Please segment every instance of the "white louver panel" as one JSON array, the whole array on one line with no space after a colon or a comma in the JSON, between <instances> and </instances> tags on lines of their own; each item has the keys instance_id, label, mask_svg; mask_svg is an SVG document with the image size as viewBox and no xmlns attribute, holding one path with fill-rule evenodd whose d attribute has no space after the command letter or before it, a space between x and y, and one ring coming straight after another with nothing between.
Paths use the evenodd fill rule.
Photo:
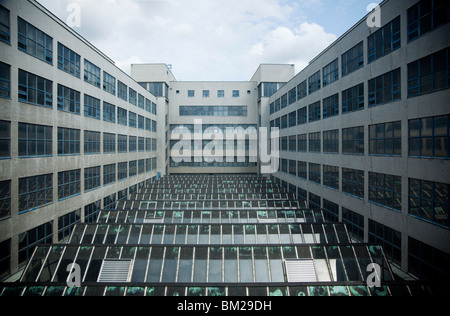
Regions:
<instances>
[{"instance_id":1,"label":"white louver panel","mask_svg":"<svg viewBox=\"0 0 450 316\"><path fill-rule=\"evenodd\" d=\"M101 267L97 282L104 283L125 283L130 281L132 264L132 260L104 260Z\"/></svg>"},{"instance_id":2,"label":"white louver panel","mask_svg":"<svg viewBox=\"0 0 450 316\"><path fill-rule=\"evenodd\" d=\"M317 277L313 260L286 260L285 263L287 277L287 281L295 283L310 282L318 282Z\"/></svg>"}]
</instances>

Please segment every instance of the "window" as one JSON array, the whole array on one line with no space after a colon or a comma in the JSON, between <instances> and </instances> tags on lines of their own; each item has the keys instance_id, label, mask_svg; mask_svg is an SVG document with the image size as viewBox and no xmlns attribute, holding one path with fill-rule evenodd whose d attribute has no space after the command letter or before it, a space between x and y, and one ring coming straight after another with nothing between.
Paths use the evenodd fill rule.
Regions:
<instances>
[{"instance_id":1,"label":"window","mask_svg":"<svg viewBox=\"0 0 450 316\"><path fill-rule=\"evenodd\" d=\"M143 116L139 115L138 116L138 129L140 129L144 130L145 128L145 118Z\"/></svg>"},{"instance_id":2,"label":"window","mask_svg":"<svg viewBox=\"0 0 450 316\"><path fill-rule=\"evenodd\" d=\"M307 162L298 161L297 164L297 175L299 178L307 180L308 179L307 174Z\"/></svg>"},{"instance_id":3,"label":"window","mask_svg":"<svg viewBox=\"0 0 450 316\"><path fill-rule=\"evenodd\" d=\"M401 233L386 226L369 219L369 230L368 234L370 243L380 244L382 247L387 258L393 261L394 263L401 264Z\"/></svg>"},{"instance_id":4,"label":"window","mask_svg":"<svg viewBox=\"0 0 450 316\"><path fill-rule=\"evenodd\" d=\"M109 210L114 209L116 200L116 195L115 193L111 195L104 198L103 200L104 208L105 210Z\"/></svg>"},{"instance_id":5,"label":"window","mask_svg":"<svg viewBox=\"0 0 450 316\"><path fill-rule=\"evenodd\" d=\"M116 119L115 106L109 103L105 102L103 102L103 120L107 122L116 123Z\"/></svg>"},{"instance_id":6,"label":"window","mask_svg":"<svg viewBox=\"0 0 450 316\"><path fill-rule=\"evenodd\" d=\"M128 117L127 110L119 107L117 107L117 123L124 126L128 126Z\"/></svg>"},{"instance_id":7,"label":"window","mask_svg":"<svg viewBox=\"0 0 450 316\"><path fill-rule=\"evenodd\" d=\"M339 190L339 167L326 165L323 165L323 185L334 189Z\"/></svg>"},{"instance_id":8,"label":"window","mask_svg":"<svg viewBox=\"0 0 450 316\"><path fill-rule=\"evenodd\" d=\"M151 152L152 150L152 139L150 138L145 138L145 151L147 152Z\"/></svg>"},{"instance_id":9,"label":"window","mask_svg":"<svg viewBox=\"0 0 450 316\"><path fill-rule=\"evenodd\" d=\"M103 176L104 174L103 181L104 179L103 184L105 186L116 181L116 164L112 164L108 165L104 165L103 168Z\"/></svg>"},{"instance_id":10,"label":"window","mask_svg":"<svg viewBox=\"0 0 450 316\"><path fill-rule=\"evenodd\" d=\"M323 211L325 220L329 222L339 222L339 205L328 200L324 199L323 200Z\"/></svg>"},{"instance_id":11,"label":"window","mask_svg":"<svg viewBox=\"0 0 450 316\"><path fill-rule=\"evenodd\" d=\"M287 98L287 94L284 94L280 99L281 110L282 109L283 109L287 107L288 105Z\"/></svg>"},{"instance_id":12,"label":"window","mask_svg":"<svg viewBox=\"0 0 450 316\"><path fill-rule=\"evenodd\" d=\"M9 217L11 214L11 181L9 180L7 181L1 181L0 184L0 220L4 218Z\"/></svg>"},{"instance_id":13,"label":"window","mask_svg":"<svg viewBox=\"0 0 450 316\"><path fill-rule=\"evenodd\" d=\"M449 254L439 250L426 244L411 237L408 237L408 272L412 273L420 279L425 279L439 281L448 279L449 275L448 262L450 261Z\"/></svg>"},{"instance_id":14,"label":"window","mask_svg":"<svg viewBox=\"0 0 450 316\"><path fill-rule=\"evenodd\" d=\"M76 225L77 224L81 222L81 209L77 209L79 210L74 211L63 216L58 217L58 241L61 242L68 241Z\"/></svg>"},{"instance_id":15,"label":"window","mask_svg":"<svg viewBox=\"0 0 450 316\"><path fill-rule=\"evenodd\" d=\"M364 199L364 171L351 169L347 168L342 168L342 191L349 194L359 198Z\"/></svg>"},{"instance_id":16,"label":"window","mask_svg":"<svg viewBox=\"0 0 450 316\"><path fill-rule=\"evenodd\" d=\"M137 137L135 136L129 136L129 152L136 152L137 150Z\"/></svg>"},{"instance_id":17,"label":"window","mask_svg":"<svg viewBox=\"0 0 450 316\"><path fill-rule=\"evenodd\" d=\"M223 98L225 97L225 93L224 90L218 90L217 93L217 98Z\"/></svg>"},{"instance_id":18,"label":"window","mask_svg":"<svg viewBox=\"0 0 450 316\"><path fill-rule=\"evenodd\" d=\"M297 122L297 113L296 111L289 113L289 127L295 127Z\"/></svg>"},{"instance_id":19,"label":"window","mask_svg":"<svg viewBox=\"0 0 450 316\"><path fill-rule=\"evenodd\" d=\"M310 77L309 77L308 81L309 85L309 94L310 94L321 89L321 82L320 69L319 71Z\"/></svg>"},{"instance_id":20,"label":"window","mask_svg":"<svg viewBox=\"0 0 450 316\"><path fill-rule=\"evenodd\" d=\"M138 107L142 109L145 109L145 97L143 95L139 94L138 95Z\"/></svg>"},{"instance_id":21,"label":"window","mask_svg":"<svg viewBox=\"0 0 450 316\"><path fill-rule=\"evenodd\" d=\"M401 121L385 123L374 125L369 126L369 154L374 155L388 155L401 156Z\"/></svg>"},{"instance_id":22,"label":"window","mask_svg":"<svg viewBox=\"0 0 450 316\"><path fill-rule=\"evenodd\" d=\"M423 58L412 63L408 64L408 97L412 97L425 94L431 92L449 88L450 84L450 49L448 48Z\"/></svg>"},{"instance_id":23,"label":"window","mask_svg":"<svg viewBox=\"0 0 450 316\"><path fill-rule=\"evenodd\" d=\"M309 152L316 152L320 153L321 151L321 133L319 132L315 132L317 133L310 133L309 136Z\"/></svg>"},{"instance_id":24,"label":"window","mask_svg":"<svg viewBox=\"0 0 450 316\"><path fill-rule=\"evenodd\" d=\"M188 97L190 98L194 98L195 96L195 91L193 90L188 90Z\"/></svg>"},{"instance_id":25,"label":"window","mask_svg":"<svg viewBox=\"0 0 450 316\"><path fill-rule=\"evenodd\" d=\"M317 121L321 119L321 103L322 102L318 101L310 105L309 106L309 122L312 122Z\"/></svg>"},{"instance_id":26,"label":"window","mask_svg":"<svg viewBox=\"0 0 450 316\"><path fill-rule=\"evenodd\" d=\"M84 81L89 83L97 87L98 88L100 88L100 80L101 72L100 68L95 65L87 60L85 58L84 63Z\"/></svg>"},{"instance_id":27,"label":"window","mask_svg":"<svg viewBox=\"0 0 450 316\"><path fill-rule=\"evenodd\" d=\"M422 0L407 10L407 15L408 19L407 23L408 27L408 41L411 41L443 25L450 21L450 10L448 1L436 0Z\"/></svg>"},{"instance_id":28,"label":"window","mask_svg":"<svg viewBox=\"0 0 450 316\"><path fill-rule=\"evenodd\" d=\"M396 101L401 99L401 89L400 68L395 70L387 73L369 81L369 107Z\"/></svg>"},{"instance_id":29,"label":"window","mask_svg":"<svg viewBox=\"0 0 450 316\"><path fill-rule=\"evenodd\" d=\"M128 178L128 163L126 162L121 162L123 163L118 163L118 179L119 181Z\"/></svg>"},{"instance_id":30,"label":"window","mask_svg":"<svg viewBox=\"0 0 450 316\"><path fill-rule=\"evenodd\" d=\"M364 83L362 83L358 85L346 90L342 92L342 112L343 114L352 112L364 109Z\"/></svg>"},{"instance_id":31,"label":"window","mask_svg":"<svg viewBox=\"0 0 450 316\"><path fill-rule=\"evenodd\" d=\"M316 183L321 184L321 164L309 163L309 180Z\"/></svg>"},{"instance_id":32,"label":"window","mask_svg":"<svg viewBox=\"0 0 450 316\"><path fill-rule=\"evenodd\" d=\"M11 156L11 132L10 127L11 123L7 121L4 121L0 120L0 159L5 158L10 158Z\"/></svg>"},{"instance_id":33,"label":"window","mask_svg":"<svg viewBox=\"0 0 450 316\"><path fill-rule=\"evenodd\" d=\"M203 94L202 92L203 98L209 98L210 96L210 91L208 90L203 90Z\"/></svg>"},{"instance_id":34,"label":"window","mask_svg":"<svg viewBox=\"0 0 450 316\"><path fill-rule=\"evenodd\" d=\"M334 95L327 98L323 99L323 117L324 119L335 116L339 115L339 93Z\"/></svg>"},{"instance_id":35,"label":"window","mask_svg":"<svg viewBox=\"0 0 450 316\"><path fill-rule=\"evenodd\" d=\"M116 78L104 71L103 74L103 90L113 95L116 95Z\"/></svg>"},{"instance_id":36,"label":"window","mask_svg":"<svg viewBox=\"0 0 450 316\"><path fill-rule=\"evenodd\" d=\"M360 241L364 241L364 218L363 216L345 208L342 208L342 222L347 225L347 229L350 235L354 238Z\"/></svg>"},{"instance_id":37,"label":"window","mask_svg":"<svg viewBox=\"0 0 450 316\"><path fill-rule=\"evenodd\" d=\"M18 97L19 101L29 103L35 105L51 108L53 107L53 90L52 88L53 82L44 78L35 75L24 71L19 68Z\"/></svg>"},{"instance_id":38,"label":"window","mask_svg":"<svg viewBox=\"0 0 450 316\"><path fill-rule=\"evenodd\" d=\"M321 197L317 195L313 194L310 191L309 193L309 207L316 210L321 209Z\"/></svg>"},{"instance_id":39,"label":"window","mask_svg":"<svg viewBox=\"0 0 450 316\"><path fill-rule=\"evenodd\" d=\"M137 124L137 117L136 113L130 111L129 114L129 127L131 127L136 128Z\"/></svg>"},{"instance_id":40,"label":"window","mask_svg":"<svg viewBox=\"0 0 450 316\"><path fill-rule=\"evenodd\" d=\"M295 86L294 88L289 91L288 98L288 105L290 105L296 102L297 100L297 91Z\"/></svg>"},{"instance_id":41,"label":"window","mask_svg":"<svg viewBox=\"0 0 450 316\"><path fill-rule=\"evenodd\" d=\"M179 116L206 116L227 117L239 117L248 115L247 110L247 106L179 106Z\"/></svg>"},{"instance_id":42,"label":"window","mask_svg":"<svg viewBox=\"0 0 450 316\"><path fill-rule=\"evenodd\" d=\"M145 138L141 137L138 137L138 151L140 152L144 152L145 150Z\"/></svg>"},{"instance_id":43,"label":"window","mask_svg":"<svg viewBox=\"0 0 450 316\"><path fill-rule=\"evenodd\" d=\"M288 151L288 137L282 137L281 140L281 151Z\"/></svg>"},{"instance_id":44,"label":"window","mask_svg":"<svg viewBox=\"0 0 450 316\"><path fill-rule=\"evenodd\" d=\"M281 117L281 129L286 129L288 126L288 115L285 115Z\"/></svg>"},{"instance_id":45,"label":"window","mask_svg":"<svg viewBox=\"0 0 450 316\"><path fill-rule=\"evenodd\" d=\"M377 204L396 210L401 211L402 200L401 199L401 177L399 176L389 175L369 172L369 201L373 203Z\"/></svg>"},{"instance_id":46,"label":"window","mask_svg":"<svg viewBox=\"0 0 450 316\"><path fill-rule=\"evenodd\" d=\"M349 154L357 154L364 155L364 126L360 127L348 128L342 130L342 152Z\"/></svg>"},{"instance_id":47,"label":"window","mask_svg":"<svg viewBox=\"0 0 450 316\"><path fill-rule=\"evenodd\" d=\"M140 159L142 160L138 160L138 174L146 173L145 172L145 159Z\"/></svg>"},{"instance_id":48,"label":"window","mask_svg":"<svg viewBox=\"0 0 450 316\"><path fill-rule=\"evenodd\" d=\"M57 104L58 110L66 112L74 113L79 115L80 113L80 92L77 91L62 85L58 84L58 95Z\"/></svg>"},{"instance_id":49,"label":"window","mask_svg":"<svg viewBox=\"0 0 450 316\"><path fill-rule=\"evenodd\" d=\"M91 96L84 94L84 116L100 120L101 116L101 111L100 100Z\"/></svg>"},{"instance_id":50,"label":"window","mask_svg":"<svg viewBox=\"0 0 450 316\"><path fill-rule=\"evenodd\" d=\"M32 255L36 246L40 244L52 244L53 240L53 222L51 221L44 224L19 235L18 256L19 254L19 266L24 266L28 262Z\"/></svg>"},{"instance_id":51,"label":"window","mask_svg":"<svg viewBox=\"0 0 450 316\"><path fill-rule=\"evenodd\" d=\"M118 153L124 153L128 152L128 139L127 135L118 135Z\"/></svg>"},{"instance_id":52,"label":"window","mask_svg":"<svg viewBox=\"0 0 450 316\"><path fill-rule=\"evenodd\" d=\"M35 27L24 20L18 16L18 49L26 53L50 64L53 64L53 38L49 36L45 33ZM9 44L9 11L8 14L8 26L5 28L4 17L4 13L0 15L2 17L2 21L0 21L0 37L3 41L6 37L6 31L8 31L8 42Z\"/></svg>"},{"instance_id":53,"label":"window","mask_svg":"<svg viewBox=\"0 0 450 316\"><path fill-rule=\"evenodd\" d=\"M323 152L326 153L339 153L339 130L331 130L329 131L324 131L323 134Z\"/></svg>"},{"instance_id":54,"label":"window","mask_svg":"<svg viewBox=\"0 0 450 316\"><path fill-rule=\"evenodd\" d=\"M100 187L101 187L101 168L99 165L98 167L86 168L84 170L84 188L85 192L96 189Z\"/></svg>"},{"instance_id":55,"label":"window","mask_svg":"<svg viewBox=\"0 0 450 316\"><path fill-rule=\"evenodd\" d=\"M32 157L53 156L53 149L52 144L53 140L52 127L50 126L36 125L23 123L19 123L18 132L18 141L19 157Z\"/></svg>"},{"instance_id":56,"label":"window","mask_svg":"<svg viewBox=\"0 0 450 316\"><path fill-rule=\"evenodd\" d=\"M297 86L297 100L303 99L303 98L307 96L307 81L305 80Z\"/></svg>"},{"instance_id":57,"label":"window","mask_svg":"<svg viewBox=\"0 0 450 316\"><path fill-rule=\"evenodd\" d=\"M87 154L99 154L101 151L101 142L100 137L101 139L101 132L87 131L87 129L84 133L84 153Z\"/></svg>"},{"instance_id":58,"label":"window","mask_svg":"<svg viewBox=\"0 0 450 316\"><path fill-rule=\"evenodd\" d=\"M129 177L132 177L137 175L137 162L136 160L134 161L129 161Z\"/></svg>"},{"instance_id":59,"label":"window","mask_svg":"<svg viewBox=\"0 0 450 316\"><path fill-rule=\"evenodd\" d=\"M292 152L296 152L297 150L297 136L295 135L293 136L289 136L289 151Z\"/></svg>"},{"instance_id":60,"label":"window","mask_svg":"<svg viewBox=\"0 0 450 316\"><path fill-rule=\"evenodd\" d=\"M101 207L101 200L98 201L85 206L85 223L94 223L97 221L98 215L100 211Z\"/></svg>"},{"instance_id":61,"label":"window","mask_svg":"<svg viewBox=\"0 0 450 316\"><path fill-rule=\"evenodd\" d=\"M21 178L19 180L19 197L19 214L44 206L53 202L53 174L45 174L47 175L31 176L33 177Z\"/></svg>"},{"instance_id":62,"label":"window","mask_svg":"<svg viewBox=\"0 0 450 316\"><path fill-rule=\"evenodd\" d=\"M399 16L376 32L368 37L368 62L370 63L392 52L401 47L400 16Z\"/></svg>"},{"instance_id":63,"label":"window","mask_svg":"<svg viewBox=\"0 0 450 316\"><path fill-rule=\"evenodd\" d=\"M116 135L114 134L107 133L103 133L103 153L115 153L116 151Z\"/></svg>"},{"instance_id":64,"label":"window","mask_svg":"<svg viewBox=\"0 0 450 316\"><path fill-rule=\"evenodd\" d=\"M11 82L10 65L0 62L0 97L5 98L10 98L11 96Z\"/></svg>"},{"instance_id":65,"label":"window","mask_svg":"<svg viewBox=\"0 0 450 316\"><path fill-rule=\"evenodd\" d=\"M307 107L303 107L297 111L297 125L301 125L307 123Z\"/></svg>"},{"instance_id":66,"label":"window","mask_svg":"<svg viewBox=\"0 0 450 316\"><path fill-rule=\"evenodd\" d=\"M80 154L80 130L64 128L58 128L58 155L71 155Z\"/></svg>"},{"instance_id":67,"label":"window","mask_svg":"<svg viewBox=\"0 0 450 316\"><path fill-rule=\"evenodd\" d=\"M339 65L338 58L323 68L322 72L323 74L323 87L324 87L338 80L339 78Z\"/></svg>"},{"instance_id":68,"label":"window","mask_svg":"<svg viewBox=\"0 0 450 316\"><path fill-rule=\"evenodd\" d=\"M147 118L145 118L145 130L150 131L151 131L152 126L151 119Z\"/></svg>"},{"instance_id":69,"label":"window","mask_svg":"<svg viewBox=\"0 0 450 316\"><path fill-rule=\"evenodd\" d=\"M137 106L137 92L131 88L129 88L129 103L134 105Z\"/></svg>"},{"instance_id":70,"label":"window","mask_svg":"<svg viewBox=\"0 0 450 316\"><path fill-rule=\"evenodd\" d=\"M60 200L77 195L81 192L81 171L79 168L78 170L74 170L62 172L58 172L58 200Z\"/></svg>"},{"instance_id":71,"label":"window","mask_svg":"<svg viewBox=\"0 0 450 316\"><path fill-rule=\"evenodd\" d=\"M300 134L302 135L298 135L297 140L297 151L300 152L307 152L307 134Z\"/></svg>"},{"instance_id":72,"label":"window","mask_svg":"<svg viewBox=\"0 0 450 316\"><path fill-rule=\"evenodd\" d=\"M450 210L450 185L448 184L415 179L409 179L409 215L449 228L450 226L449 216Z\"/></svg>"},{"instance_id":73,"label":"window","mask_svg":"<svg viewBox=\"0 0 450 316\"><path fill-rule=\"evenodd\" d=\"M127 94L128 89L127 85L126 85L120 81L118 81L117 90L117 96L121 99L125 101L128 101L128 92Z\"/></svg>"},{"instance_id":74,"label":"window","mask_svg":"<svg viewBox=\"0 0 450 316\"><path fill-rule=\"evenodd\" d=\"M355 46L343 54L342 54L341 58L342 66L342 77L343 77L363 67L364 67L364 61L363 42L361 42Z\"/></svg>"},{"instance_id":75,"label":"window","mask_svg":"<svg viewBox=\"0 0 450 316\"><path fill-rule=\"evenodd\" d=\"M2 41L8 44L10 43L10 11L2 6L0 4L0 41Z\"/></svg>"},{"instance_id":76,"label":"window","mask_svg":"<svg viewBox=\"0 0 450 316\"><path fill-rule=\"evenodd\" d=\"M233 90L232 92L232 96L233 98L237 98L241 95L240 94L239 90Z\"/></svg>"},{"instance_id":77,"label":"window","mask_svg":"<svg viewBox=\"0 0 450 316\"><path fill-rule=\"evenodd\" d=\"M409 122L409 156L416 157L450 158L450 133L449 129L450 123L450 116L448 115L411 120Z\"/></svg>"},{"instance_id":78,"label":"window","mask_svg":"<svg viewBox=\"0 0 450 316\"><path fill-rule=\"evenodd\" d=\"M80 55L79 55L73 51L62 44L58 42L58 68L78 78L80 78Z\"/></svg>"}]
</instances>

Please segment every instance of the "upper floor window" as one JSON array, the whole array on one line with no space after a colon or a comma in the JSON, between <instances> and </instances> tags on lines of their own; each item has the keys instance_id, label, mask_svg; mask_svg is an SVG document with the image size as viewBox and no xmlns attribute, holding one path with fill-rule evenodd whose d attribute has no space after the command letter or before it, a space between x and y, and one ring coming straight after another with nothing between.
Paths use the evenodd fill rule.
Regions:
<instances>
[{"instance_id":1,"label":"upper floor window","mask_svg":"<svg viewBox=\"0 0 450 316\"><path fill-rule=\"evenodd\" d=\"M116 78L110 75L106 72L104 72L103 75L103 90L110 93L114 95L116 95Z\"/></svg>"},{"instance_id":2,"label":"upper floor window","mask_svg":"<svg viewBox=\"0 0 450 316\"><path fill-rule=\"evenodd\" d=\"M338 80L339 78L339 65L338 58L323 68L323 87L324 87Z\"/></svg>"},{"instance_id":3,"label":"upper floor window","mask_svg":"<svg viewBox=\"0 0 450 316\"><path fill-rule=\"evenodd\" d=\"M232 96L233 98L237 98L241 95L240 94L239 90L233 90L232 92Z\"/></svg>"},{"instance_id":4,"label":"upper floor window","mask_svg":"<svg viewBox=\"0 0 450 316\"><path fill-rule=\"evenodd\" d=\"M62 85L58 84L58 110L72 113L76 114L80 114L80 92Z\"/></svg>"},{"instance_id":5,"label":"upper floor window","mask_svg":"<svg viewBox=\"0 0 450 316\"><path fill-rule=\"evenodd\" d=\"M309 94L310 94L321 89L321 84L320 69L318 72L313 75L309 77L308 81L309 85Z\"/></svg>"},{"instance_id":6,"label":"upper floor window","mask_svg":"<svg viewBox=\"0 0 450 316\"><path fill-rule=\"evenodd\" d=\"M64 71L69 73L78 78L80 78L80 55L79 55L73 51L62 44L58 42L58 68Z\"/></svg>"},{"instance_id":7,"label":"upper floor window","mask_svg":"<svg viewBox=\"0 0 450 316\"><path fill-rule=\"evenodd\" d=\"M101 72L100 68L95 65L87 60L85 58L84 65L84 81L89 83L99 88L100 88L100 80Z\"/></svg>"},{"instance_id":8,"label":"upper floor window","mask_svg":"<svg viewBox=\"0 0 450 316\"><path fill-rule=\"evenodd\" d=\"M33 56L50 64L54 63L53 62L53 38L49 36L24 20L18 16L18 46L19 50L23 51ZM0 25L3 24L0 21ZM0 30L2 29L1 25Z\"/></svg>"},{"instance_id":9,"label":"upper floor window","mask_svg":"<svg viewBox=\"0 0 450 316\"><path fill-rule=\"evenodd\" d=\"M52 108L52 104L53 96L52 88L53 82L44 78L38 76L24 71L19 68L19 75L18 100L24 102L45 107Z\"/></svg>"},{"instance_id":10,"label":"upper floor window","mask_svg":"<svg viewBox=\"0 0 450 316\"><path fill-rule=\"evenodd\" d=\"M400 17L399 15L398 17L368 37L368 62L370 63L384 56L401 47Z\"/></svg>"},{"instance_id":11,"label":"upper floor window","mask_svg":"<svg viewBox=\"0 0 450 316\"><path fill-rule=\"evenodd\" d=\"M450 158L450 133L449 129L450 123L450 116L448 115L411 120L409 122L409 155L414 157L427 157L446 158Z\"/></svg>"},{"instance_id":12,"label":"upper floor window","mask_svg":"<svg viewBox=\"0 0 450 316\"><path fill-rule=\"evenodd\" d=\"M445 0L422 0L407 10L407 14L408 22L407 20L408 30L408 41L411 41L449 22L450 20L450 3Z\"/></svg>"},{"instance_id":13,"label":"upper floor window","mask_svg":"<svg viewBox=\"0 0 450 316\"><path fill-rule=\"evenodd\" d=\"M363 42L360 42L360 43L349 50L343 54L342 54L341 58L342 66L342 77L343 77L363 67L364 65L364 61Z\"/></svg>"},{"instance_id":14,"label":"upper floor window","mask_svg":"<svg viewBox=\"0 0 450 316\"><path fill-rule=\"evenodd\" d=\"M8 44L10 43L10 11L0 5L0 41L2 41Z\"/></svg>"},{"instance_id":15,"label":"upper floor window","mask_svg":"<svg viewBox=\"0 0 450 316\"><path fill-rule=\"evenodd\" d=\"M6 98L10 98L11 96L11 82L10 65L0 62L0 97Z\"/></svg>"},{"instance_id":16,"label":"upper floor window","mask_svg":"<svg viewBox=\"0 0 450 316\"><path fill-rule=\"evenodd\" d=\"M397 69L377 77L369 81L369 107L383 104L399 100L401 99L401 79L400 68Z\"/></svg>"}]
</instances>

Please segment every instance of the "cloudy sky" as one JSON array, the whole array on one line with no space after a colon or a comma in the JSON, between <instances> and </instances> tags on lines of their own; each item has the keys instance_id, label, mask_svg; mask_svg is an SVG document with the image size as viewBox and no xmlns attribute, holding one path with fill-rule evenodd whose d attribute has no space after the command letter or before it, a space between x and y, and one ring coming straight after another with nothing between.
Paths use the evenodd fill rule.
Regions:
<instances>
[{"instance_id":1,"label":"cloudy sky","mask_svg":"<svg viewBox=\"0 0 450 316\"><path fill-rule=\"evenodd\" d=\"M74 22L72 7L79 7L80 27L73 27L76 31L116 62L117 66L129 73L130 63L164 63L173 65L172 71L177 80L190 81L248 81L261 63L294 63L298 73L312 59L347 30L367 14L366 10L369 4L382 2L378 0L37 0L62 20Z\"/></svg>"}]
</instances>

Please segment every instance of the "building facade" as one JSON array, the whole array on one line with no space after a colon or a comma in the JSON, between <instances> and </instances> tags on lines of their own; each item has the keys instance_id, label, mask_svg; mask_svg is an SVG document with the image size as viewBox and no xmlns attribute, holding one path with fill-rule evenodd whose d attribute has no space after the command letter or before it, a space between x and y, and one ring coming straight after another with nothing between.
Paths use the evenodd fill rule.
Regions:
<instances>
[{"instance_id":1,"label":"building facade","mask_svg":"<svg viewBox=\"0 0 450 316\"><path fill-rule=\"evenodd\" d=\"M98 210L116 207L116 203L160 176L175 174L261 173L261 162L252 158L251 131L261 128L279 128L279 170L269 175L275 183L296 194L301 203L312 209L322 209L328 221L345 223L353 240L382 244L387 258L395 265L419 278L448 279L450 268L450 221L448 216L450 207L450 109L447 103L450 83L450 6L446 1L386 0L311 61L305 69L296 75L293 65L262 64L248 82L178 82L166 64L131 65L131 77L119 70L111 60L34 0L1 1L0 58L0 203L0 278L16 272L26 264L36 244L64 241L74 223L95 221ZM233 142L213 142L230 128ZM240 148L238 140L242 135L248 138ZM177 146L188 138L181 151ZM227 150L232 159L226 159Z\"/></svg>"}]
</instances>

